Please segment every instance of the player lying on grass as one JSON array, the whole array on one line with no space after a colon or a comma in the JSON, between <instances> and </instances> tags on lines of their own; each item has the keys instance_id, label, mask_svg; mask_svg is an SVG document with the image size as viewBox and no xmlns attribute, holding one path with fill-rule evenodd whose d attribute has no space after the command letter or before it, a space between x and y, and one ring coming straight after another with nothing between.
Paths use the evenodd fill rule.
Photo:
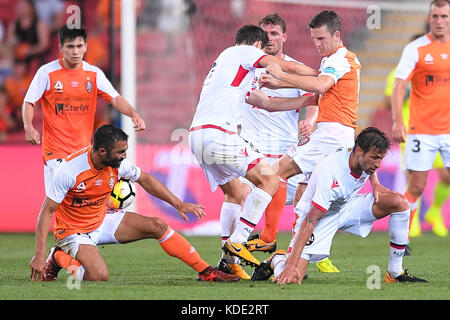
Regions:
<instances>
[{"instance_id":1,"label":"player lying on grass","mask_svg":"<svg viewBox=\"0 0 450 320\"><path fill-rule=\"evenodd\" d=\"M252 280L266 280L275 273L274 281L280 284L292 283L301 284L308 263L318 261L329 256L333 237L338 230L358 235L364 238L368 235L375 220L389 216L390 257L385 279L386 283L407 282L427 282L411 275L403 269L403 256L408 238L409 220L409 206L405 196L390 190L379 194L376 202L373 193L357 194L368 179L380 166L382 161L390 147L390 142L380 130L371 127L363 130L357 137L354 148L342 148L324 158L313 171L308 185L302 197L294 209L298 217L294 229L294 235L289 246L288 253L284 250L277 251L253 271Z\"/></svg>"},{"instance_id":2,"label":"player lying on grass","mask_svg":"<svg viewBox=\"0 0 450 320\"><path fill-rule=\"evenodd\" d=\"M226 274L208 265L185 238L170 228L162 219L155 217L147 217L123 210L108 210L106 205L115 182L121 178L137 182L150 194L173 205L184 220L188 219L185 213L193 213L198 219L205 215L202 205L183 202L170 192L162 183L127 160L126 153L128 146L126 133L113 125L104 125L98 129L94 135L94 145L83 149L65 159L53 177L51 187L43 204L37 222L35 254L30 263L32 280L50 281L55 280L61 268L68 270L77 280L106 281L110 277L104 260L97 249L97 245L104 244L125 243L148 238L157 239L166 253L179 259L198 272L198 280L207 281L238 281L239 277L232 274ZM57 245L51 249L47 260L45 260L46 242L53 212L55 212L54 234Z\"/></svg>"}]
</instances>

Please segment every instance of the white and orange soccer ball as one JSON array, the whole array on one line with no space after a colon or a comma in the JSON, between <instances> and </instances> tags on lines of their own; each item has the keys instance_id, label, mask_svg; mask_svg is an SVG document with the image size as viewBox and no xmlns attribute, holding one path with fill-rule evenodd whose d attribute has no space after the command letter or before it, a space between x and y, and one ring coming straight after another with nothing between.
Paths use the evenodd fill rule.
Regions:
<instances>
[{"instance_id":1,"label":"white and orange soccer ball","mask_svg":"<svg viewBox=\"0 0 450 320\"><path fill-rule=\"evenodd\" d=\"M121 179L116 182L112 191L109 199L107 205L111 209L124 209L134 202L136 194L136 189L133 181Z\"/></svg>"}]
</instances>

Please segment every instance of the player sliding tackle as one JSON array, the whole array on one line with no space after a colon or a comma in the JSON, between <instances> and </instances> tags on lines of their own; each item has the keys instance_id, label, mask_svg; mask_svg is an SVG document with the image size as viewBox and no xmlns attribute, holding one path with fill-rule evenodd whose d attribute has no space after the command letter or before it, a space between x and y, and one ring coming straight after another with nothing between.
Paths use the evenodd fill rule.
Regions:
<instances>
[{"instance_id":1,"label":"player sliding tackle","mask_svg":"<svg viewBox=\"0 0 450 320\"><path fill-rule=\"evenodd\" d=\"M127 243L143 239L157 239L163 250L169 255L179 259L198 272L198 281L239 281L239 276L224 273L208 265L185 238L170 228L162 219L155 217L147 217L123 210L108 210L106 205L115 183L121 178L137 182L150 194L174 206L183 219L188 220L186 213L193 213L198 219L205 215L202 205L182 202L155 178L130 162L126 158L128 136L120 129L112 125L104 125L98 129L94 135L94 145L80 150L63 161L53 178L39 215L36 230L36 245L35 254L30 263L32 280L54 281L62 267L70 272L76 280L106 281L110 276L105 262L97 249L97 245L108 244ZM45 255L47 236L51 221L51 216L55 212L54 236L58 246L52 248L46 262Z\"/></svg>"},{"instance_id":2,"label":"player sliding tackle","mask_svg":"<svg viewBox=\"0 0 450 320\"><path fill-rule=\"evenodd\" d=\"M390 190L379 194L379 199L376 204L373 193L357 194L371 176L378 169L390 146L390 142L383 133L376 128L366 128L358 136L353 148L342 148L324 158L313 170L309 183L301 199L295 207L295 211L298 216L294 229L294 235L290 243L288 253L284 250L278 250L253 271L252 280L267 280L275 272L275 277L273 281L279 284L294 283L301 285L308 263L321 260L329 255L333 237L338 230L361 236L365 238L369 233L375 220L389 216L390 257L385 279L386 283L409 282L428 282L413 276L403 269L403 256L408 238L409 206L405 197L398 193Z\"/></svg>"}]
</instances>

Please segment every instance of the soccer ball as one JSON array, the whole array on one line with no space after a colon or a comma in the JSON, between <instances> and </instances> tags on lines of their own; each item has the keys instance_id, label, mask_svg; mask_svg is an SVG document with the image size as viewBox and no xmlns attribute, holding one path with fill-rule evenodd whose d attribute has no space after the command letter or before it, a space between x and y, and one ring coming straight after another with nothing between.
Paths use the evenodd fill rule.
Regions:
<instances>
[{"instance_id":1,"label":"soccer ball","mask_svg":"<svg viewBox=\"0 0 450 320\"><path fill-rule=\"evenodd\" d=\"M123 209L129 206L134 200L136 195L136 191L135 187L134 182L130 181L131 180L119 179L115 184L110 196L107 206L111 209Z\"/></svg>"}]
</instances>

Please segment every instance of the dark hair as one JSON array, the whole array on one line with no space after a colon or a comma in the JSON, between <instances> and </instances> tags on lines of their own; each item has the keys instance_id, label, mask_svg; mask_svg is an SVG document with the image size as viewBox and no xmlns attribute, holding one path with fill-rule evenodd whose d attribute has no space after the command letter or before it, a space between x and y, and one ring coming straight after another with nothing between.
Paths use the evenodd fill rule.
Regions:
<instances>
[{"instance_id":1,"label":"dark hair","mask_svg":"<svg viewBox=\"0 0 450 320\"><path fill-rule=\"evenodd\" d=\"M259 26L266 25L279 25L282 29L283 33L287 32L286 31L286 23L283 18L280 17L278 13L272 13L274 14L269 14L262 18L258 23Z\"/></svg>"},{"instance_id":2,"label":"dark hair","mask_svg":"<svg viewBox=\"0 0 450 320\"><path fill-rule=\"evenodd\" d=\"M108 150L112 149L117 141L127 141L128 136L123 130L112 124L107 124L98 128L94 134L94 141L93 150L97 150L100 148L104 148Z\"/></svg>"},{"instance_id":3,"label":"dark hair","mask_svg":"<svg viewBox=\"0 0 450 320\"><path fill-rule=\"evenodd\" d=\"M390 142L385 133L374 127L367 127L359 133L357 137L355 143L354 151L357 145L362 149L363 153L366 153L372 149L376 149L382 152L387 152L390 148Z\"/></svg>"},{"instance_id":4,"label":"dark hair","mask_svg":"<svg viewBox=\"0 0 450 320\"><path fill-rule=\"evenodd\" d=\"M262 41L261 48L264 48L267 44L269 40L267 34L264 30L259 27L255 25L245 25L239 29L236 35L235 44L242 44L253 45L256 41Z\"/></svg>"},{"instance_id":5,"label":"dark hair","mask_svg":"<svg viewBox=\"0 0 450 320\"><path fill-rule=\"evenodd\" d=\"M320 28L325 25L326 25L328 30L332 35L337 31L341 32L341 21L338 15L332 10L324 10L312 18L310 22L309 23L309 27L313 29Z\"/></svg>"},{"instance_id":6,"label":"dark hair","mask_svg":"<svg viewBox=\"0 0 450 320\"><path fill-rule=\"evenodd\" d=\"M448 5L450 6L450 1L448 0L433 0L432 2L431 0L430 6L430 10L433 5L440 8L445 6Z\"/></svg>"},{"instance_id":7,"label":"dark hair","mask_svg":"<svg viewBox=\"0 0 450 320\"><path fill-rule=\"evenodd\" d=\"M82 26L78 28L74 27L75 28L69 28L66 23L64 26L59 29L58 34L59 42L62 46L67 41L71 41L76 39L78 37L82 37L86 43L87 35L86 29Z\"/></svg>"}]
</instances>

